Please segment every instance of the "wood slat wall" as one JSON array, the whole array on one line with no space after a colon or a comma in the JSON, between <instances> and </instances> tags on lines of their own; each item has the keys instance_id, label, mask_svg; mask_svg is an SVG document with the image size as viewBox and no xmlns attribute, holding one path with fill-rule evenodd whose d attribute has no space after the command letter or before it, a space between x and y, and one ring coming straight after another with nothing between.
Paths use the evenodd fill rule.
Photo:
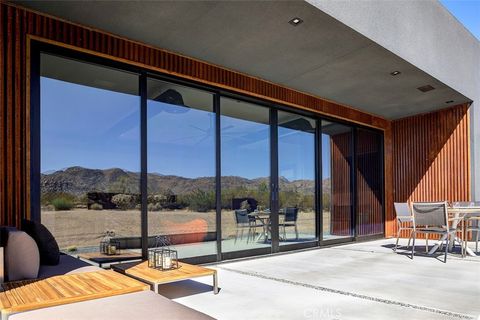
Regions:
<instances>
[{"instance_id":1,"label":"wood slat wall","mask_svg":"<svg viewBox=\"0 0 480 320\"><path fill-rule=\"evenodd\" d=\"M25 15L16 9L1 4L0 13L0 100L0 223L8 225L19 225L21 213L26 211L28 203L29 187L29 178L27 146L27 137L29 133L25 100L25 42Z\"/></svg>"},{"instance_id":2,"label":"wood slat wall","mask_svg":"<svg viewBox=\"0 0 480 320\"><path fill-rule=\"evenodd\" d=\"M29 39L34 39L154 70L256 97L312 111L384 130L390 127L388 120L336 103L265 81L261 79L243 74L191 58L179 55L143 44L26 9L13 4L0 2L0 102L0 217L0 224L18 225L22 214L29 215L30 200L29 137L29 93L27 89L27 60Z\"/></svg>"},{"instance_id":3,"label":"wood slat wall","mask_svg":"<svg viewBox=\"0 0 480 320\"><path fill-rule=\"evenodd\" d=\"M470 135L469 131L470 121L468 103L432 113L420 115L399 120L392 123L393 151L393 160L394 202L417 201L470 201L471 197L470 146ZM395 222L387 225L387 234L394 235L396 226ZM391 212L387 218L394 218Z\"/></svg>"}]
</instances>

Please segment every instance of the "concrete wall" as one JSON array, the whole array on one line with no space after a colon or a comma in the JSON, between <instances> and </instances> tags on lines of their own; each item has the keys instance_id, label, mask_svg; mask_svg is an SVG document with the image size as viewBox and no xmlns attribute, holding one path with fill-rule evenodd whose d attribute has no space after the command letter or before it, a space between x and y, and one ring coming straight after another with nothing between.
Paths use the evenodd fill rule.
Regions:
<instances>
[{"instance_id":1,"label":"concrete wall","mask_svg":"<svg viewBox=\"0 0 480 320\"><path fill-rule=\"evenodd\" d=\"M346 1L339 0L335 1L307 0L306 1L411 63L474 101L471 107L471 115L472 129L471 133L472 147L472 194L475 199L480 201L480 42L452 15L438 1L384 1L380 0Z\"/></svg>"}]
</instances>

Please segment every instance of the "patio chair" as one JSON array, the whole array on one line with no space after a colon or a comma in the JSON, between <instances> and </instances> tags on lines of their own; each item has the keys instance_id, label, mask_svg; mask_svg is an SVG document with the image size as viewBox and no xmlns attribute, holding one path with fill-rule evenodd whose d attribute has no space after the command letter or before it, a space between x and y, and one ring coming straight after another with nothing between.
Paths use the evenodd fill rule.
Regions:
<instances>
[{"instance_id":1,"label":"patio chair","mask_svg":"<svg viewBox=\"0 0 480 320\"><path fill-rule=\"evenodd\" d=\"M285 208L284 213L285 214L283 222L278 225L283 228L283 239L286 240L286 227L294 227L296 236L296 241L299 238L297 225L298 215L298 208L294 207L289 207Z\"/></svg>"},{"instance_id":2,"label":"patio chair","mask_svg":"<svg viewBox=\"0 0 480 320\"><path fill-rule=\"evenodd\" d=\"M395 210L396 214L397 224L397 237L395 246L394 251L396 251L398 247L398 244L401 231L406 230L410 230L410 235L408 241L407 247L409 247L414 227L413 222L413 218L410 205L407 203L394 203Z\"/></svg>"},{"instance_id":3,"label":"patio chair","mask_svg":"<svg viewBox=\"0 0 480 320\"><path fill-rule=\"evenodd\" d=\"M480 231L480 216L472 216L464 219L465 227L465 231L464 248L462 245L462 255L466 256L466 251L468 243L467 242L467 237L468 231L475 232L475 252L479 253L478 252L478 247ZM452 207L480 207L480 202L454 202Z\"/></svg>"},{"instance_id":4,"label":"patio chair","mask_svg":"<svg viewBox=\"0 0 480 320\"><path fill-rule=\"evenodd\" d=\"M446 241L444 262L446 263L449 244L449 237L458 231L461 232L461 229L451 229L448 222L455 219L448 219L447 202L424 202L420 203L412 203L412 211L414 219L412 236L413 236L412 252L411 254L413 260L415 249L415 241L417 233L425 233L428 237L428 234L437 234L445 238Z\"/></svg>"},{"instance_id":5,"label":"patio chair","mask_svg":"<svg viewBox=\"0 0 480 320\"><path fill-rule=\"evenodd\" d=\"M256 228L258 225L257 226L256 221L254 218L250 217L248 211L245 209L237 209L239 210L234 210L237 230L236 228L235 244L237 241L240 232L240 238L243 239L244 230L248 228L247 239L247 244L249 241L251 233L253 237L255 236L256 232Z\"/></svg>"}]
</instances>

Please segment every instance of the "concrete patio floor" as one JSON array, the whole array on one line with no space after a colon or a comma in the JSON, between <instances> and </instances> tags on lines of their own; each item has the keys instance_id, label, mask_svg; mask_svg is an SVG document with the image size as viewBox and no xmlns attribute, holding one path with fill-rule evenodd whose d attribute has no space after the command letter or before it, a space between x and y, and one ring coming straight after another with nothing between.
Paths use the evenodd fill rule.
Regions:
<instances>
[{"instance_id":1,"label":"concrete patio floor","mask_svg":"<svg viewBox=\"0 0 480 320\"><path fill-rule=\"evenodd\" d=\"M200 278L196 281L187 281L161 286L160 293L176 301L219 319L480 319L480 256L462 259L458 254L449 254L446 265L441 261L442 257L418 255L412 260L404 253L406 248L399 249L398 254L391 252L395 239L383 239L375 241L352 244L211 265L219 271L220 294L214 296L211 290L211 278ZM424 250L424 242L418 241L418 251Z\"/></svg>"}]
</instances>

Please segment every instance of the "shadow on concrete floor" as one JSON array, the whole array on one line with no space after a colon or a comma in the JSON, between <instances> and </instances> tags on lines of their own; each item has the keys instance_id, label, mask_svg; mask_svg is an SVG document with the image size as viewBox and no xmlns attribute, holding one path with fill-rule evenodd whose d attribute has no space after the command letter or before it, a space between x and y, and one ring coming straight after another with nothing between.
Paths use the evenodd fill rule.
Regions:
<instances>
[{"instance_id":1,"label":"shadow on concrete floor","mask_svg":"<svg viewBox=\"0 0 480 320\"><path fill-rule=\"evenodd\" d=\"M419 256L420 257L425 257L434 258L438 260L443 262L444 256L445 248L439 249L431 255L427 253L434 245L426 247L425 245L415 245L415 257ZM396 252L399 255L406 256L411 259L411 253L412 247L410 246L399 245ZM456 245L453 249L447 253L450 258L452 254L461 256L461 250L460 246ZM393 250L395 248L395 244L385 244L387 245L382 245L382 247Z\"/></svg>"},{"instance_id":2,"label":"shadow on concrete floor","mask_svg":"<svg viewBox=\"0 0 480 320\"><path fill-rule=\"evenodd\" d=\"M170 299L175 299L183 297L191 296L203 293L210 292L213 296L213 286L196 281L192 280L183 280L185 281L180 281L173 283L164 284L159 286L158 290L159 294L160 294ZM219 292L222 290L219 288Z\"/></svg>"}]
</instances>

